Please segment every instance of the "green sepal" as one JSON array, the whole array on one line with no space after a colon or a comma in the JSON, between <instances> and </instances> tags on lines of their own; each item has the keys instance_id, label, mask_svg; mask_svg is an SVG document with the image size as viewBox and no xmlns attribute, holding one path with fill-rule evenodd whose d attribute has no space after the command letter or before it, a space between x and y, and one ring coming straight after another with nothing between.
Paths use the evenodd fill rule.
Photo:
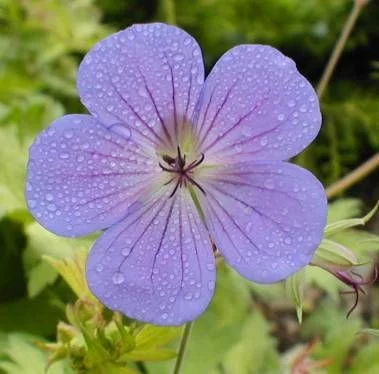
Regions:
<instances>
[{"instance_id":1,"label":"green sepal","mask_svg":"<svg viewBox=\"0 0 379 374\"><path fill-rule=\"evenodd\" d=\"M303 268L286 279L285 284L286 289L287 293L294 303L296 307L297 316L299 324L303 323L302 322L303 308L304 293L305 279L305 268Z\"/></svg>"},{"instance_id":2,"label":"green sepal","mask_svg":"<svg viewBox=\"0 0 379 374\"><path fill-rule=\"evenodd\" d=\"M328 236L347 229L358 226L363 226L374 216L377 211L379 207L379 201L378 201L370 212L365 215L364 217L360 218L354 218L341 220L328 224L325 229L325 235Z\"/></svg>"}]
</instances>

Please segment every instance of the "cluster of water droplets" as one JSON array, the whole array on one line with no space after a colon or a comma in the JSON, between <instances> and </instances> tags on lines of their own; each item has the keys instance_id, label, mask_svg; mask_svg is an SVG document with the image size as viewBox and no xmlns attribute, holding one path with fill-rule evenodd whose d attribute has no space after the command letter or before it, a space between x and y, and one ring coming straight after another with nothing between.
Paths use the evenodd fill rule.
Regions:
<instances>
[{"instance_id":1,"label":"cluster of water droplets","mask_svg":"<svg viewBox=\"0 0 379 374\"><path fill-rule=\"evenodd\" d=\"M102 125L87 116L66 116L59 120L41 135L32 147L28 169L27 198L29 207L38 220L54 231L63 231L66 235L75 234L77 230L94 231L93 225L100 227L115 222L125 214L141 184L145 184L156 168L151 159L142 153L141 149L132 141L130 130L121 124L115 124L109 131Z\"/></svg>"},{"instance_id":2,"label":"cluster of water droplets","mask_svg":"<svg viewBox=\"0 0 379 374\"><path fill-rule=\"evenodd\" d=\"M90 273L89 280L105 302L109 307L122 311L128 315L138 319L166 324L179 324L188 319L191 314L195 315L205 308L213 293L215 285L215 262L206 230L200 220L192 202L181 192L172 199L166 200L157 197L148 204L129 216L119 229L115 230L112 236L107 238L107 232L94 249L89 264Z\"/></svg>"}]
</instances>

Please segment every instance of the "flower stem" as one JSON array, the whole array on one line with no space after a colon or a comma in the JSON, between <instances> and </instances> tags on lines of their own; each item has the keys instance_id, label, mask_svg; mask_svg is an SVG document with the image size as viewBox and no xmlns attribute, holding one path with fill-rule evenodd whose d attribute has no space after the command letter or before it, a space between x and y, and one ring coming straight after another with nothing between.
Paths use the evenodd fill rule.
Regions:
<instances>
[{"instance_id":1,"label":"flower stem","mask_svg":"<svg viewBox=\"0 0 379 374\"><path fill-rule=\"evenodd\" d=\"M328 62L325 68L319 83L316 90L320 99L322 97L333 73L340 57L343 51L347 41L353 29L357 19L362 9L367 3L367 1L360 1L356 0L354 5L347 19L346 20L339 38L336 43L333 50Z\"/></svg>"},{"instance_id":2,"label":"flower stem","mask_svg":"<svg viewBox=\"0 0 379 374\"><path fill-rule=\"evenodd\" d=\"M174 25L176 24L175 7L175 0L162 0L163 14L164 12L165 17L165 21L169 24Z\"/></svg>"},{"instance_id":3,"label":"flower stem","mask_svg":"<svg viewBox=\"0 0 379 374\"><path fill-rule=\"evenodd\" d=\"M186 324L184 328L180 343L179 351L173 372L173 374L178 374L180 373L187 347L193 324L192 320Z\"/></svg>"},{"instance_id":4,"label":"flower stem","mask_svg":"<svg viewBox=\"0 0 379 374\"><path fill-rule=\"evenodd\" d=\"M379 153L377 153L369 159L354 170L338 181L334 183L326 189L326 193L328 198L332 198L341 193L353 185L360 181L368 175L373 172L377 169L379 169Z\"/></svg>"}]
</instances>

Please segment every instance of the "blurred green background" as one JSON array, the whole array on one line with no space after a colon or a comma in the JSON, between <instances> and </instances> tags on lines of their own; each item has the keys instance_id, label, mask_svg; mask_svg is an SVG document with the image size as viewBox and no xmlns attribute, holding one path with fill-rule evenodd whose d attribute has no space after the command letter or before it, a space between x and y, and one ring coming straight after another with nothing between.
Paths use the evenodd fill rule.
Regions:
<instances>
[{"instance_id":1,"label":"blurred green background","mask_svg":"<svg viewBox=\"0 0 379 374\"><path fill-rule=\"evenodd\" d=\"M43 373L46 356L30 342L34 339L54 339L57 321L64 320L65 304L74 300L74 296L62 279L41 257L46 254L59 258L71 256L79 246L90 247L92 239L71 240L53 236L35 223L27 211L23 196L24 179L28 148L35 135L56 118L66 113L84 112L75 88L76 69L83 56L97 41L113 32L135 23L170 20L173 16L167 9L167 0L0 0L0 373ZM364 326L379 327L379 295L377 287L372 286L350 319L344 317L352 299L340 298L341 285L327 274L311 268L304 307L305 318L301 328L297 323L295 310L287 299L282 285L258 286L246 282L221 264L216 298L207 312L196 324L187 361L185 373L275 373L290 372L290 361L304 353L307 360L315 360L326 367L303 372L352 373L379 373L379 343L378 338L355 334ZM354 3L349 0L177 0L174 5L176 23L194 36L202 46L207 72L225 51L235 45L245 43L270 44L295 60L300 71L316 86L343 24ZM328 186L379 151L379 2L374 0L363 9L322 102L323 126L318 139L295 161L311 170ZM378 173L373 173L347 192L331 206L331 220L359 215L373 206L379 195ZM378 238L373 234L353 230L339 239L361 254L373 260L379 248ZM145 369L152 373L166 373L171 363L149 364ZM51 367L51 373L70 373L69 364ZM371 231L378 232L378 218L371 221ZM316 345L307 352L306 347L311 341Z\"/></svg>"}]
</instances>

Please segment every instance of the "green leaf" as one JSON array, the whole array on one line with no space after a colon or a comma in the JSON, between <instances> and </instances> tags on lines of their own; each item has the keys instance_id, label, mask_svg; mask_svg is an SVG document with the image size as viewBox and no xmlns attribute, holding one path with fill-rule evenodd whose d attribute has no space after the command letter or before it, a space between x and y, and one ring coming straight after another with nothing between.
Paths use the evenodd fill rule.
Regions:
<instances>
[{"instance_id":1,"label":"green leaf","mask_svg":"<svg viewBox=\"0 0 379 374\"><path fill-rule=\"evenodd\" d=\"M229 350L221 364L222 368L222 372L243 374L258 373L265 373L278 372L280 364L279 360L279 356L276 350L276 345L275 340L270 334L270 325L259 312L254 312L245 322L241 331L241 335L239 341Z\"/></svg>"},{"instance_id":2,"label":"green leaf","mask_svg":"<svg viewBox=\"0 0 379 374\"><path fill-rule=\"evenodd\" d=\"M177 356L176 350L164 349L154 349L142 350L136 349L126 353L120 356L121 357L117 360L121 362L136 361L162 361L171 359Z\"/></svg>"},{"instance_id":3,"label":"green leaf","mask_svg":"<svg viewBox=\"0 0 379 374\"><path fill-rule=\"evenodd\" d=\"M34 345L33 342L42 338L22 334L14 333L8 335L6 340L5 347L3 347L3 354L0 358L0 369L4 370L7 374L29 374L44 373L47 361L47 355ZM49 374L65 374L72 373L63 362L53 364L49 370Z\"/></svg>"},{"instance_id":4,"label":"green leaf","mask_svg":"<svg viewBox=\"0 0 379 374\"><path fill-rule=\"evenodd\" d=\"M24 198L24 185L27 156L28 142L20 143L14 128L6 127L0 127L0 158L1 162L0 167L0 217L16 209L26 209L26 206Z\"/></svg>"},{"instance_id":5,"label":"green leaf","mask_svg":"<svg viewBox=\"0 0 379 374\"><path fill-rule=\"evenodd\" d=\"M49 292L44 292L32 299L23 299L13 302L0 304L0 331L23 331L32 334L36 334L44 336L51 336L55 334L56 325L58 320L64 318L64 309L59 303L55 303Z\"/></svg>"},{"instance_id":6,"label":"green leaf","mask_svg":"<svg viewBox=\"0 0 379 374\"><path fill-rule=\"evenodd\" d=\"M357 337L356 334L361 328L362 323L358 318L350 317L348 320L338 304L331 303L329 300L322 303L316 312L311 314L304 323L302 333L309 338L314 338L314 335L323 337L322 344L317 346L314 356L319 359L331 359L331 364L328 368L328 374L338 374L343 373L346 361L350 356L350 352Z\"/></svg>"},{"instance_id":7,"label":"green leaf","mask_svg":"<svg viewBox=\"0 0 379 374\"><path fill-rule=\"evenodd\" d=\"M28 241L27 247L23 254L24 264L28 280L28 293L30 297L34 297L39 293L47 286L55 281L58 275L56 269L50 266L43 260L43 256L48 256L54 259L72 258L79 248L89 248L93 240L91 238L77 239L66 238L60 237L46 230L35 222L26 227L25 231Z\"/></svg>"},{"instance_id":8,"label":"green leaf","mask_svg":"<svg viewBox=\"0 0 379 374\"><path fill-rule=\"evenodd\" d=\"M374 343L370 342L361 348L353 359L353 361L351 365L350 374L377 374L379 371L379 361L378 357L379 347L379 343Z\"/></svg>"},{"instance_id":9,"label":"green leaf","mask_svg":"<svg viewBox=\"0 0 379 374\"><path fill-rule=\"evenodd\" d=\"M75 255L71 258L67 258L63 260L57 260L53 258L48 256L44 256L44 259L48 262L50 266L54 269L63 277L66 282L75 293L78 298L88 298L97 301L89 289L86 281L85 272L86 260L88 249L82 248L76 251Z\"/></svg>"},{"instance_id":10,"label":"green leaf","mask_svg":"<svg viewBox=\"0 0 379 374\"><path fill-rule=\"evenodd\" d=\"M162 346L170 342L174 339L180 335L181 328L177 327L163 327L146 324L136 333L135 337L136 349L145 349L153 347Z\"/></svg>"}]
</instances>

